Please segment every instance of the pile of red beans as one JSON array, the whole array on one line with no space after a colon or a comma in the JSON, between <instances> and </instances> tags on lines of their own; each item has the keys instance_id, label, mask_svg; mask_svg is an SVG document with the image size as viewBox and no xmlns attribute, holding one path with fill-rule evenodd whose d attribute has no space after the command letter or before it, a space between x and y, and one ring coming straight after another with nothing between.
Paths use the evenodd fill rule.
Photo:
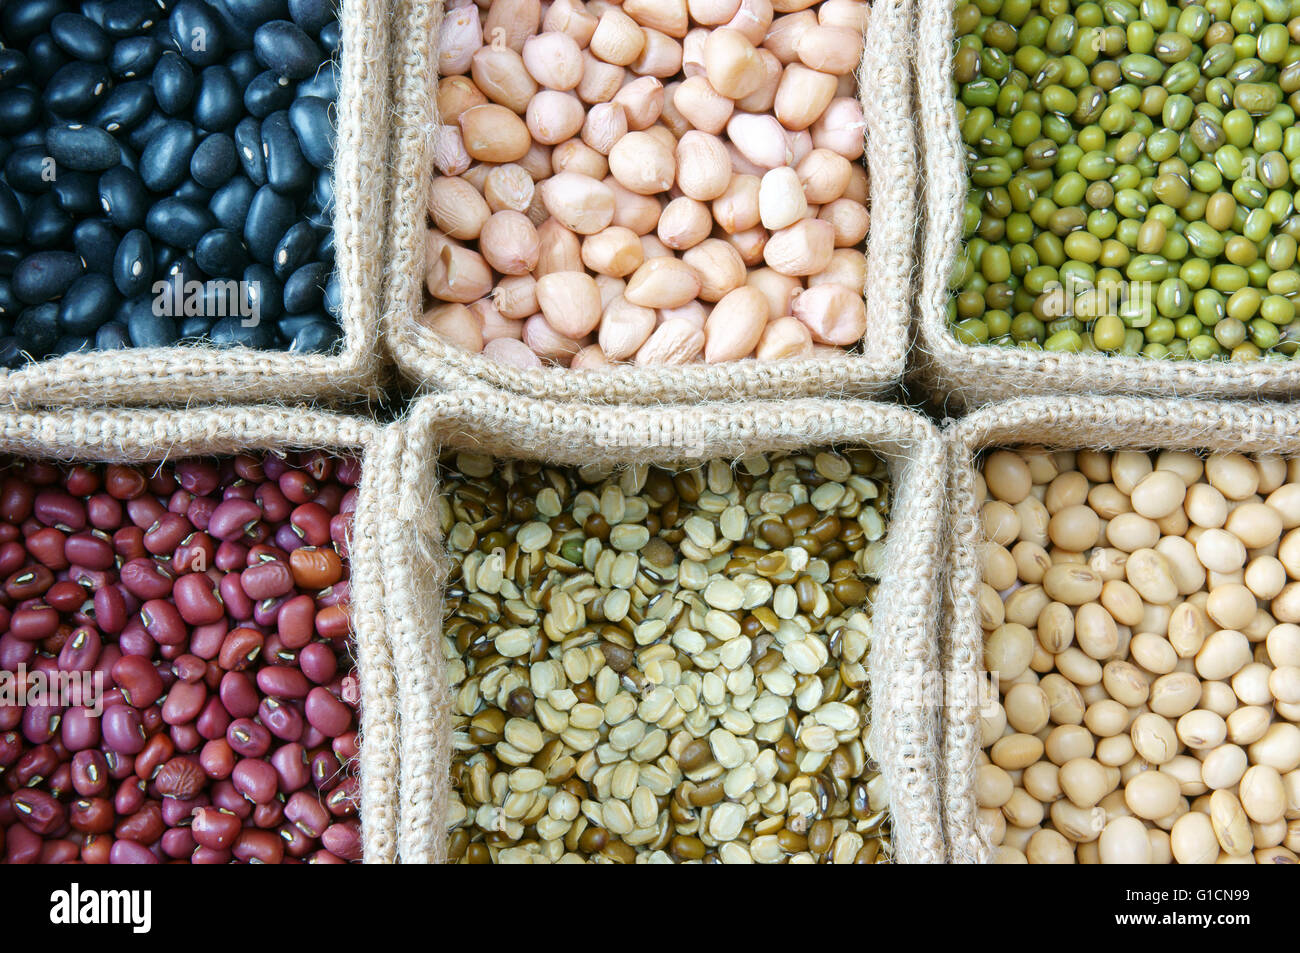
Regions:
<instances>
[{"instance_id":1,"label":"pile of red beans","mask_svg":"<svg viewBox=\"0 0 1300 953\"><path fill-rule=\"evenodd\" d=\"M361 859L356 771L359 688L348 650L348 542L361 467L355 459L311 451L285 457L249 455L139 467L10 462L0 473L0 671L10 679L10 699L0 702L0 853L6 863L343 862ZM14 679L21 672L30 687L59 685L58 673L88 673L104 692L72 706L50 693L39 703L15 704Z\"/></svg>"}]
</instances>

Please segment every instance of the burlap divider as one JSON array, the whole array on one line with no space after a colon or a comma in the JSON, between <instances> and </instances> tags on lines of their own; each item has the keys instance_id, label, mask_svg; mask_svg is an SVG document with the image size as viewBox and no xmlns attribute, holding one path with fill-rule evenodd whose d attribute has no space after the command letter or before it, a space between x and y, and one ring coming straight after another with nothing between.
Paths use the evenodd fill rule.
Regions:
<instances>
[{"instance_id":1,"label":"burlap divider","mask_svg":"<svg viewBox=\"0 0 1300 953\"><path fill-rule=\"evenodd\" d=\"M331 403L378 396L381 366L378 333L387 216L385 206L390 125L389 42L391 12L389 0L341 0L342 47L334 172L336 269L340 280L342 341L339 349L330 354L191 346L92 352L51 359L12 370L0 369L0 405L23 407L84 405L175 406L214 401L246 402L318 400Z\"/></svg>"},{"instance_id":2,"label":"burlap divider","mask_svg":"<svg viewBox=\"0 0 1300 953\"><path fill-rule=\"evenodd\" d=\"M218 410L60 411L0 412L0 453L27 458L66 461L142 463L200 455L228 455L246 451L283 451L293 449L318 449L365 454L349 557L353 648L361 689L360 815L365 862L395 862L398 837L396 677L388 644L384 606L385 584L379 565L379 536L389 516L385 466L371 449L378 441L379 429L366 419L283 408L231 407Z\"/></svg>"},{"instance_id":3,"label":"burlap divider","mask_svg":"<svg viewBox=\"0 0 1300 953\"><path fill-rule=\"evenodd\" d=\"M693 463L712 458L735 458L757 452L809 449L832 444L868 447L889 461L894 502L888 525L886 567L874 609L869 664L873 702L872 746L891 792L891 820L897 859L906 862L942 862L945 855L939 808L937 714L913 689L938 668L936 633L942 550L944 444L927 420L903 408L875 403L800 400L780 403L709 404L689 409L563 405L483 390L424 398L381 438L399 452L397 467L390 466L385 450L377 469L397 475L395 518L384 521L380 541L401 726L401 840L397 849L404 861L445 861L451 739L441 631L443 586L448 567L437 519L438 457L443 448L465 449L498 457L542 459L553 464Z\"/></svg>"},{"instance_id":4,"label":"burlap divider","mask_svg":"<svg viewBox=\"0 0 1300 953\"><path fill-rule=\"evenodd\" d=\"M940 642L943 670L954 678L969 676L983 668L983 632L978 622L977 593L982 579L978 550L984 540L976 494L976 469L981 451L997 447L1036 446L1050 449L1209 450L1247 452L1300 452L1300 411L1274 404L1155 399L1134 397L1073 396L1015 400L981 408L945 432L949 455L949 564L944 593L944 624ZM980 743L977 702L972 695L961 695L944 710L942 769L945 823L952 861L987 862L991 848L978 830L974 786Z\"/></svg>"},{"instance_id":5,"label":"burlap divider","mask_svg":"<svg viewBox=\"0 0 1300 953\"><path fill-rule=\"evenodd\" d=\"M575 373L563 368L521 370L466 352L416 324L423 310L427 190L433 175L433 133L436 128L437 36L443 8L442 0L396 0L394 178L384 329L385 344L403 377L417 386L443 390L484 385L546 399L638 404L679 401L816 396L876 396L891 388L902 375L907 349L918 177L911 111L912 0L875 0L858 78L866 125L866 157L871 183L871 227L867 242L868 276L865 294L868 324L860 352L841 358L760 363L754 360L669 367L626 366Z\"/></svg>"},{"instance_id":6,"label":"burlap divider","mask_svg":"<svg viewBox=\"0 0 1300 953\"><path fill-rule=\"evenodd\" d=\"M916 352L911 375L951 412L1024 395L1044 393L1067 394L1114 393L1148 396L1232 398L1281 397L1300 393L1300 363L1168 361L1094 354L1064 354L958 342L951 332L946 311L949 276L962 241L961 218L968 187L963 144L960 137L952 92L953 0L918 0L918 30L916 66L924 185L920 299L918 305Z\"/></svg>"}]
</instances>

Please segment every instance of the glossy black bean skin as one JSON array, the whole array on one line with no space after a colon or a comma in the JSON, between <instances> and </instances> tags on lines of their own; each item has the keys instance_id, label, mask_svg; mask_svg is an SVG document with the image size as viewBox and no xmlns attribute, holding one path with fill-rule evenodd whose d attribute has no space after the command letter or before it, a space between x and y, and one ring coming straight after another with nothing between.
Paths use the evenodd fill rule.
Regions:
<instances>
[{"instance_id":1,"label":"glossy black bean skin","mask_svg":"<svg viewBox=\"0 0 1300 953\"><path fill-rule=\"evenodd\" d=\"M218 228L208 232L200 239L195 249L195 261L206 273L214 277L237 277L249 263L247 251L239 234L231 229Z\"/></svg>"},{"instance_id":2,"label":"glossy black bean skin","mask_svg":"<svg viewBox=\"0 0 1300 953\"><path fill-rule=\"evenodd\" d=\"M0 91L7 90L25 79L28 75L28 66L26 57L16 49L6 48L0 50Z\"/></svg>"},{"instance_id":3,"label":"glossy black bean skin","mask_svg":"<svg viewBox=\"0 0 1300 953\"><path fill-rule=\"evenodd\" d=\"M48 33L44 33L32 40L27 49L27 55L31 70L31 78L38 87L46 87L54 75L64 66L70 62L70 58L65 55Z\"/></svg>"},{"instance_id":4,"label":"glossy black bean skin","mask_svg":"<svg viewBox=\"0 0 1300 953\"><path fill-rule=\"evenodd\" d=\"M232 130L243 114L241 90L232 72L224 66L214 65L204 69L200 79L199 90L194 103L194 121L199 128L209 132L223 132Z\"/></svg>"},{"instance_id":5,"label":"glossy black bean skin","mask_svg":"<svg viewBox=\"0 0 1300 953\"><path fill-rule=\"evenodd\" d=\"M272 269L261 263L255 263L248 266L242 277L243 284L247 291L248 300L242 310L244 314L258 311L263 319L274 321L279 319L283 313L283 285L276 277Z\"/></svg>"},{"instance_id":6,"label":"glossy black bean skin","mask_svg":"<svg viewBox=\"0 0 1300 953\"><path fill-rule=\"evenodd\" d=\"M153 69L164 51L162 45L152 37L142 36L119 40L114 47L109 60L109 68L113 75L122 79L132 79L148 75Z\"/></svg>"},{"instance_id":7,"label":"glossy black bean skin","mask_svg":"<svg viewBox=\"0 0 1300 953\"><path fill-rule=\"evenodd\" d=\"M100 210L98 188L98 176L89 173L65 170L56 180L52 191L61 209L70 214L79 218L98 214Z\"/></svg>"},{"instance_id":8,"label":"glossy black bean skin","mask_svg":"<svg viewBox=\"0 0 1300 953\"><path fill-rule=\"evenodd\" d=\"M216 320L207 333L216 346L242 346L261 349L267 348L272 340L268 325L262 321L250 326L244 322L252 319L242 319L237 316L230 316Z\"/></svg>"},{"instance_id":9,"label":"glossy black bean skin","mask_svg":"<svg viewBox=\"0 0 1300 953\"><path fill-rule=\"evenodd\" d=\"M72 218L60 205L57 195L51 192L37 197L28 207L24 238L25 243L32 247L43 249L52 249L61 244L71 235L73 224Z\"/></svg>"},{"instance_id":10,"label":"glossy black bean skin","mask_svg":"<svg viewBox=\"0 0 1300 953\"><path fill-rule=\"evenodd\" d=\"M52 19L49 29L54 40L65 53L74 58L82 60L105 61L112 51L112 41L97 24L79 14L66 12L59 14Z\"/></svg>"},{"instance_id":11,"label":"glossy black bean skin","mask_svg":"<svg viewBox=\"0 0 1300 953\"><path fill-rule=\"evenodd\" d=\"M58 306L53 303L47 303L35 307L31 307L22 312L15 323L14 328L15 336L35 355L43 355L49 352L58 338Z\"/></svg>"},{"instance_id":12,"label":"glossy black bean skin","mask_svg":"<svg viewBox=\"0 0 1300 953\"><path fill-rule=\"evenodd\" d=\"M172 9L169 24L170 35L183 56L191 62L200 67L210 66L220 60L225 49L224 31L220 22L211 8L197 0L180 0Z\"/></svg>"},{"instance_id":13,"label":"glossy black bean skin","mask_svg":"<svg viewBox=\"0 0 1300 953\"><path fill-rule=\"evenodd\" d=\"M159 108L169 115L177 115L189 106L197 89L197 81L190 63L173 50L167 50L161 56L152 73L151 81L155 97Z\"/></svg>"},{"instance_id":14,"label":"glossy black bean skin","mask_svg":"<svg viewBox=\"0 0 1300 953\"><path fill-rule=\"evenodd\" d=\"M298 193L312 183L313 171L303 154L298 138L289 122L288 111L280 111L272 114L262 121L261 127L262 147L266 162L267 183L278 192L286 194Z\"/></svg>"},{"instance_id":15,"label":"glossy black bean skin","mask_svg":"<svg viewBox=\"0 0 1300 953\"><path fill-rule=\"evenodd\" d=\"M102 209L114 226L124 230L138 227L143 224L150 202L148 190L140 175L124 166L117 166L104 173L98 181L98 192Z\"/></svg>"},{"instance_id":16,"label":"glossy black bean skin","mask_svg":"<svg viewBox=\"0 0 1300 953\"><path fill-rule=\"evenodd\" d=\"M283 298L286 311L293 314L302 313L316 309L320 305L324 285L329 273L329 267L320 262L312 262L297 269L285 282Z\"/></svg>"},{"instance_id":17,"label":"glossy black bean skin","mask_svg":"<svg viewBox=\"0 0 1300 953\"><path fill-rule=\"evenodd\" d=\"M136 299L140 304L134 302L127 326L131 344L135 347L165 347L174 344L178 338L175 322L168 316L153 314L151 299L147 298Z\"/></svg>"},{"instance_id":18,"label":"glossy black bean skin","mask_svg":"<svg viewBox=\"0 0 1300 953\"><path fill-rule=\"evenodd\" d=\"M196 149L191 161L190 174L194 181L206 188L217 189L229 181L239 167L239 163L233 139L224 133L213 133L205 138Z\"/></svg>"},{"instance_id":19,"label":"glossy black bean skin","mask_svg":"<svg viewBox=\"0 0 1300 953\"><path fill-rule=\"evenodd\" d=\"M303 154L310 163L318 169L327 169L332 161L335 147L335 135L330 102L319 97L302 96L296 99L288 111L288 117L299 142Z\"/></svg>"},{"instance_id":20,"label":"glossy black bean skin","mask_svg":"<svg viewBox=\"0 0 1300 953\"><path fill-rule=\"evenodd\" d=\"M126 326L116 321L110 321L99 328L93 340L93 346L95 350L114 350L125 349L132 346L129 332Z\"/></svg>"},{"instance_id":21,"label":"glossy black bean skin","mask_svg":"<svg viewBox=\"0 0 1300 953\"><path fill-rule=\"evenodd\" d=\"M57 0L27 0L27 2L7 4L0 12L0 25L3 29L7 43L18 45L29 41L39 34L46 31L54 17L65 10L65 5Z\"/></svg>"},{"instance_id":22,"label":"glossy black bean skin","mask_svg":"<svg viewBox=\"0 0 1300 953\"><path fill-rule=\"evenodd\" d=\"M215 192L209 203L209 209L222 227L242 230L250 206L257 189L248 179L241 175L237 175Z\"/></svg>"},{"instance_id":23,"label":"glossy black bean skin","mask_svg":"<svg viewBox=\"0 0 1300 953\"><path fill-rule=\"evenodd\" d=\"M157 6L147 0L112 0L105 9L103 19L100 25L111 35L124 37L135 33L157 22L159 11Z\"/></svg>"},{"instance_id":24,"label":"glossy black bean skin","mask_svg":"<svg viewBox=\"0 0 1300 953\"><path fill-rule=\"evenodd\" d=\"M105 219L83 219L74 229L73 240L77 255L83 260L88 271L112 275L114 253L119 240L118 234Z\"/></svg>"},{"instance_id":25,"label":"glossy black bean skin","mask_svg":"<svg viewBox=\"0 0 1300 953\"><path fill-rule=\"evenodd\" d=\"M262 119L273 112L289 108L294 100L295 90L290 82L269 69L256 76L244 90L244 108L255 118Z\"/></svg>"},{"instance_id":26,"label":"glossy black bean skin","mask_svg":"<svg viewBox=\"0 0 1300 953\"><path fill-rule=\"evenodd\" d=\"M0 92L0 135L11 136L31 128L37 121L40 115L41 103L36 93L26 88L18 87Z\"/></svg>"},{"instance_id":27,"label":"glossy black bean skin","mask_svg":"<svg viewBox=\"0 0 1300 953\"><path fill-rule=\"evenodd\" d=\"M82 276L73 283L60 301L59 316L59 327L64 334L91 335L112 316L115 304L114 282L105 276L97 273L90 273Z\"/></svg>"},{"instance_id":28,"label":"glossy black bean skin","mask_svg":"<svg viewBox=\"0 0 1300 953\"><path fill-rule=\"evenodd\" d=\"M142 79L117 84L91 118L91 123L110 133L133 129L152 112L156 104L152 86Z\"/></svg>"},{"instance_id":29,"label":"glossy black bean skin","mask_svg":"<svg viewBox=\"0 0 1300 953\"><path fill-rule=\"evenodd\" d=\"M27 146L14 150L5 161L4 167L5 179L15 190L30 193L46 192L50 189L57 174L57 169L52 158L47 155L47 150L40 146Z\"/></svg>"},{"instance_id":30,"label":"glossy black bean skin","mask_svg":"<svg viewBox=\"0 0 1300 953\"><path fill-rule=\"evenodd\" d=\"M29 303L39 303L61 296L84 271L81 259L75 254L59 251L45 251L29 256L20 263L13 276L14 290L19 299Z\"/></svg>"},{"instance_id":31,"label":"glossy black bean skin","mask_svg":"<svg viewBox=\"0 0 1300 953\"><path fill-rule=\"evenodd\" d=\"M0 182L0 243L11 244L20 240L23 230L23 211L13 190L5 182Z\"/></svg>"},{"instance_id":32,"label":"glossy black bean skin","mask_svg":"<svg viewBox=\"0 0 1300 953\"><path fill-rule=\"evenodd\" d=\"M46 107L56 115L67 118L80 117L95 107L111 87L111 78L104 64L81 61L72 61L61 67L46 85L43 100Z\"/></svg>"},{"instance_id":33,"label":"glossy black bean skin","mask_svg":"<svg viewBox=\"0 0 1300 953\"><path fill-rule=\"evenodd\" d=\"M150 190L158 192L174 189L185 180L193 154L198 144L196 132L191 124L177 119L166 124L145 148L140 161L140 177Z\"/></svg>"},{"instance_id":34,"label":"glossy black bean skin","mask_svg":"<svg viewBox=\"0 0 1300 953\"><path fill-rule=\"evenodd\" d=\"M330 102L335 102L338 98L340 78L338 64L332 60L320 67L311 77L298 83L296 93L297 97L311 96L325 99Z\"/></svg>"},{"instance_id":35,"label":"glossy black bean skin","mask_svg":"<svg viewBox=\"0 0 1300 953\"><path fill-rule=\"evenodd\" d=\"M255 261L267 265L272 265L274 252L280 238L295 221L294 202L266 184L254 196L244 226L244 240Z\"/></svg>"},{"instance_id":36,"label":"glossy black bean skin","mask_svg":"<svg viewBox=\"0 0 1300 953\"><path fill-rule=\"evenodd\" d=\"M290 79L304 79L312 73L322 58L320 47L297 25L291 21L275 20L259 26L254 35L254 51L262 65Z\"/></svg>"},{"instance_id":37,"label":"glossy black bean skin","mask_svg":"<svg viewBox=\"0 0 1300 953\"><path fill-rule=\"evenodd\" d=\"M333 322L323 318L306 322L295 333L287 349L293 352L310 353L329 352L340 338L339 328Z\"/></svg>"},{"instance_id":38,"label":"glossy black bean skin","mask_svg":"<svg viewBox=\"0 0 1300 953\"><path fill-rule=\"evenodd\" d=\"M246 117L237 124L233 137L240 163L245 176L259 188L267 184L266 161L262 150L261 123L251 117Z\"/></svg>"},{"instance_id":39,"label":"glossy black bean skin","mask_svg":"<svg viewBox=\"0 0 1300 953\"><path fill-rule=\"evenodd\" d=\"M50 128L46 136L46 144L50 154L62 167L83 172L99 172L110 168L118 162L119 147L111 135L103 130L92 125L58 125Z\"/></svg>"},{"instance_id":40,"label":"glossy black bean skin","mask_svg":"<svg viewBox=\"0 0 1300 953\"><path fill-rule=\"evenodd\" d=\"M276 277L283 280L309 261L315 250L317 239L315 230L308 222L298 222L289 229L280 240L273 255L273 266Z\"/></svg>"},{"instance_id":41,"label":"glossy black bean skin","mask_svg":"<svg viewBox=\"0 0 1300 953\"><path fill-rule=\"evenodd\" d=\"M193 249L203 234L215 227L215 219L205 206L169 196L156 202L151 208L146 218L146 229L152 238L182 248Z\"/></svg>"},{"instance_id":42,"label":"glossy black bean skin","mask_svg":"<svg viewBox=\"0 0 1300 953\"><path fill-rule=\"evenodd\" d=\"M113 281L120 293L130 298L143 293L151 287L153 278L153 253L151 240L146 232L137 228L124 235L115 252L113 264Z\"/></svg>"}]
</instances>

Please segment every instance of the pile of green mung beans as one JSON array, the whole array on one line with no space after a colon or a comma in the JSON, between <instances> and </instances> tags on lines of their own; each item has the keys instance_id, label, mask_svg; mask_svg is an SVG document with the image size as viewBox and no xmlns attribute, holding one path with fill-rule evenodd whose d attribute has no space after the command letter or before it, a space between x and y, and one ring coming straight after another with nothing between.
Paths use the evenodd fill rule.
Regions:
<instances>
[{"instance_id":1,"label":"pile of green mung beans","mask_svg":"<svg viewBox=\"0 0 1300 953\"><path fill-rule=\"evenodd\" d=\"M1294 182L1300 182L1300 128L1294 125L1300 94L1300 0L1210 0L1182 5L1164 0L1081 2L1071 0L961 0L955 8L954 88L970 186L963 217L963 243L951 277L950 322L959 341L1065 352L1099 352L1180 360L1289 360L1300 345L1300 273L1295 269L1300 228Z\"/></svg>"}]
</instances>

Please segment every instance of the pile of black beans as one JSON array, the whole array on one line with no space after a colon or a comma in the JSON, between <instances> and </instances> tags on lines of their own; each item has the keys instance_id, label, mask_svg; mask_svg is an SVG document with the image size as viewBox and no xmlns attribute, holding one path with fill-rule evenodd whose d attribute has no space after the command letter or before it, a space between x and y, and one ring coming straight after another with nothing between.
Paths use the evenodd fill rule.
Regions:
<instances>
[{"instance_id":1,"label":"pile of black beans","mask_svg":"<svg viewBox=\"0 0 1300 953\"><path fill-rule=\"evenodd\" d=\"M338 340L338 282L334 274L332 161L341 33L335 0L3 0L0 4L0 364L13 368L33 360L82 351L197 343L325 352Z\"/></svg>"}]
</instances>

